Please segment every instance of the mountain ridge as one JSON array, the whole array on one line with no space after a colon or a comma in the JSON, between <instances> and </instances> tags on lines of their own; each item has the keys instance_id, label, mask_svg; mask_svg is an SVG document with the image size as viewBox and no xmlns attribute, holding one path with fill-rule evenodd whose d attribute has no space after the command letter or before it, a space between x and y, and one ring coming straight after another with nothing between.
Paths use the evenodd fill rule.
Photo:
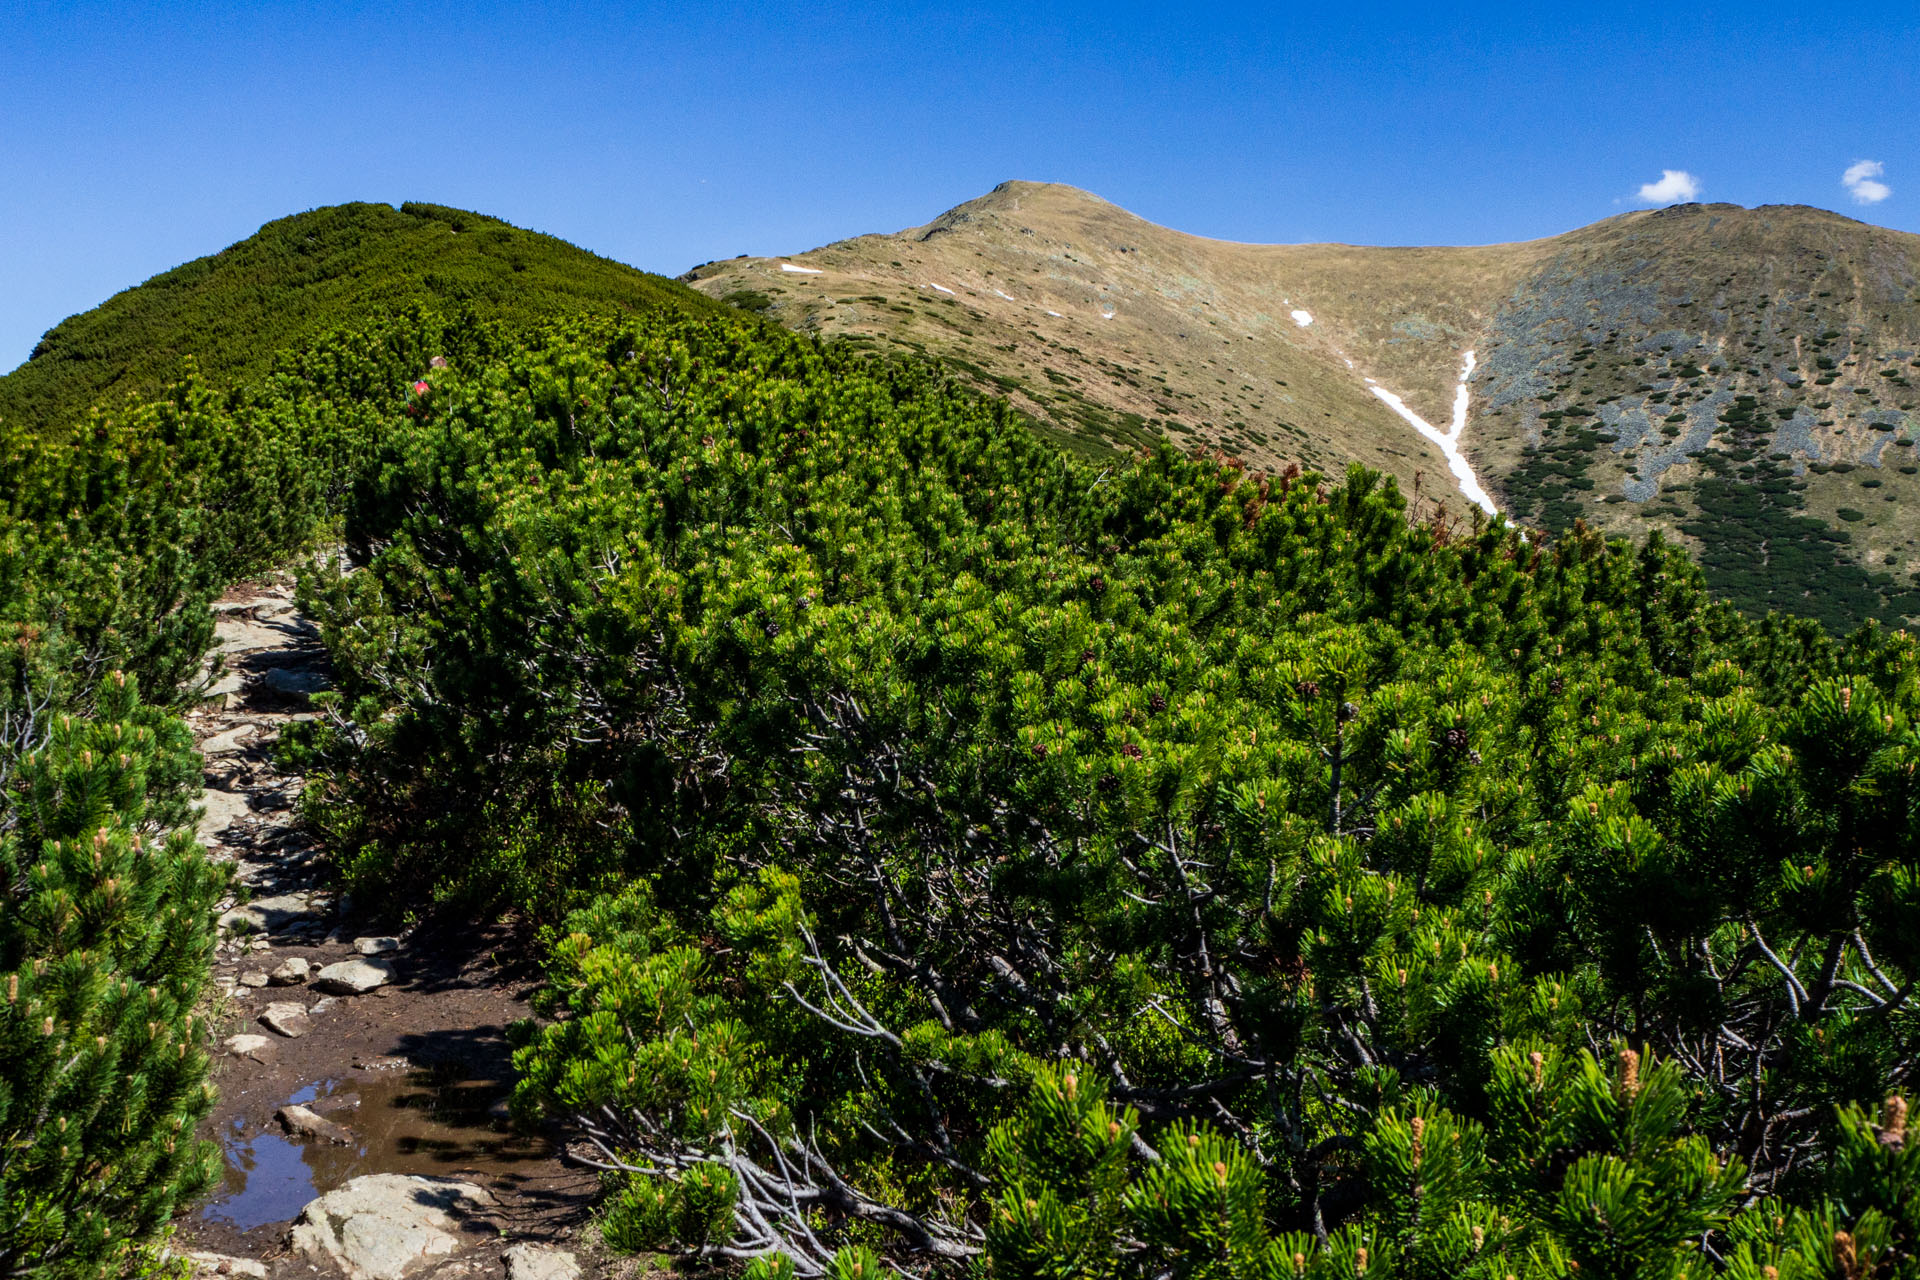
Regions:
<instances>
[{"instance_id":1,"label":"mountain ridge","mask_svg":"<svg viewBox=\"0 0 1920 1280\"><path fill-rule=\"evenodd\" d=\"M1716 584L1744 607L1808 610L1843 628L1868 617L1915 617L1914 570L1920 568L1920 484L1882 454L1913 447L1920 338L1920 238L1803 205L1691 204L1625 212L1553 237L1484 246L1263 245L1198 237L1157 225L1078 187L1012 180L904 231L853 236L785 258L744 258L700 265L681 278L697 289L821 336L936 355L1084 448L1138 448L1163 435L1186 447L1217 448L1267 470L1297 463L1335 471L1354 461L1387 473L1456 519L1467 511L1440 449L1392 410L1387 392L1430 424L1448 420L1465 352L1477 353L1463 451L1504 512L1550 533L1580 522L1625 537L1657 530L1714 561ZM1860 468L1874 471L1896 508L1860 509ZM1835 605L1832 574L1848 583Z\"/></svg>"},{"instance_id":2,"label":"mountain ridge","mask_svg":"<svg viewBox=\"0 0 1920 1280\"><path fill-rule=\"evenodd\" d=\"M1550 537L1582 523L1612 537L1659 533L1695 553L1717 591L1751 613L1778 606L1846 632L1868 618L1920 621L1920 390L1920 238L1806 206L1697 204L1627 212L1555 237L1491 246L1258 245L1188 236L1067 185L1011 181L904 231L853 236L797 255L702 264L674 283L481 215L426 204L333 206L278 220L230 248L162 274L52 328L29 362L0 380L0 427L28 445L49 423L79 424L89 407L157 391L194 360L203 382L229 388L267 373L277 352L415 305L513 327L561 314L667 307L713 312L730 302L826 340L927 356L1020 409L1042 433L1083 454L1173 444L1235 456L1256 469L1371 467L1416 497L1415 518L1470 519L1479 488L1503 514ZM1469 352L1466 412L1451 426Z\"/></svg>"}]
</instances>

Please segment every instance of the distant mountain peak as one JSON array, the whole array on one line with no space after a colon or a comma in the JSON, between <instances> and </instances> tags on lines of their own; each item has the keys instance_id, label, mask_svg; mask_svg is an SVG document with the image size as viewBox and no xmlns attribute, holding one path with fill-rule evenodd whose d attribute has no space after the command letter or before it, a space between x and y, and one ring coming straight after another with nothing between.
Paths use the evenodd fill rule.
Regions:
<instances>
[{"instance_id":1,"label":"distant mountain peak","mask_svg":"<svg viewBox=\"0 0 1920 1280\"><path fill-rule=\"evenodd\" d=\"M1261 469L1296 463L1334 473L1358 461L1461 516L1467 481L1481 483L1503 510L1551 535L1577 522L1621 536L1657 529L1699 553L1714 585L1747 608L1786 607L1843 628L1865 616L1920 616L1920 478L1920 238L1809 207L1698 203L1633 211L1545 240L1469 247L1246 244L1208 239L1157 226L1094 194L1065 184L1010 180L907 231L859 236L792 259L744 259L700 268L698 287L808 332L940 357L976 385L998 392L1074 448L1135 448L1158 439L1224 450ZM1465 392L1454 455L1434 443Z\"/></svg>"},{"instance_id":2,"label":"distant mountain peak","mask_svg":"<svg viewBox=\"0 0 1920 1280\"><path fill-rule=\"evenodd\" d=\"M1145 221L1098 195L1072 185L1009 179L998 184L987 193L950 208L925 225L900 233L922 239L985 219L1034 218L1049 220L1092 217L1118 217L1141 222Z\"/></svg>"}]
</instances>

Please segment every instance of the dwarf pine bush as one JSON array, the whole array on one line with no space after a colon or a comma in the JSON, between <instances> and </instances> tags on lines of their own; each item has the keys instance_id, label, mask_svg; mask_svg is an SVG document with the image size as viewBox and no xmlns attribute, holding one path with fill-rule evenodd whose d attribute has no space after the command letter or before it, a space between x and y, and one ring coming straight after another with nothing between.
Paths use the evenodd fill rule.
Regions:
<instances>
[{"instance_id":1,"label":"dwarf pine bush","mask_svg":"<svg viewBox=\"0 0 1920 1280\"><path fill-rule=\"evenodd\" d=\"M203 685L213 629L208 602L235 578L274 566L329 527L387 429L418 421L425 404L408 386L430 369L480 363L532 318L586 304L653 305L685 296L688 310L718 310L684 290L607 263L568 276L588 255L496 223L426 206L397 212L362 205L292 220L217 260L190 265L58 329L28 366L0 381L0 980L0 1274L41 1278L118 1274L148 1256L176 1211L206 1188L218 1165L195 1131L208 1109L206 1027L193 1017L213 951L215 906L227 887L188 833L200 766L178 712ZM532 273L516 277L512 303L450 322L407 306L449 289L470 304L486 299L489 256L524 252ZM469 234L426 281L409 277L402 259L457 230ZM275 241L303 238L301 258L360 268L302 282ZM158 394L94 404L106 386ZM351 327L312 341L319 325Z\"/></svg>"},{"instance_id":2,"label":"dwarf pine bush","mask_svg":"<svg viewBox=\"0 0 1920 1280\"><path fill-rule=\"evenodd\" d=\"M544 1017L515 1030L519 1115L561 1124L608 1177L601 1231L619 1249L678 1252L753 1275L1469 1276L1898 1275L1913 1267L1912 1172L1903 1152L1916 972L1916 645L1872 626L1838 642L1804 621L1738 616L1674 547L1420 522L1377 476L1263 475L1161 449L1089 465L1044 446L1009 409L955 388L932 366L875 362L733 318L560 324L528 339L416 315L284 358L268 381L224 397L189 388L69 440L65 467L6 454L22 496L0 546L21 637L8 706L40 706L64 671L62 737L19 754L10 853L21 984L98 994L60 1007L70 1127L115 1120L146 1138L96 1155L31 1125L17 1230L89 1241L76 1274L153 1229L202 1172L188 1142L202 1077L177 971L202 943L167 908L203 914L216 891L160 799L175 753L116 746L140 717L73 673L114 661L166 691L189 679L205 643L203 602L221 581L301 544L337 511L349 564L315 564L302 581L340 680L296 750L313 773L305 804L349 888L531 917L546 929ZM140 761L151 801L135 815L124 772ZM113 1189L135 1170L154 1198Z\"/></svg>"},{"instance_id":3,"label":"dwarf pine bush","mask_svg":"<svg viewBox=\"0 0 1920 1280\"><path fill-rule=\"evenodd\" d=\"M1675 1276L1811 1256L1812 1222L1862 1221L1849 1266L1899 1253L1886 1173L1872 1204L1831 1191L1856 1108L1881 1108L1912 1065L1915 645L1871 627L1841 644L1794 620L1739 618L1674 548L1411 522L1401 497L1369 474L1261 476L1163 451L1092 467L1040 446L1015 417L914 365L881 365L738 324L659 321L565 330L481 364L434 373L421 410L382 435L344 506L357 572L315 571L304 587L344 678L308 748L320 776L308 802L354 880L552 920L550 1021L519 1030L520 1112L573 1125L611 1177L607 1238L805 1276L883 1264L952 1275Z\"/></svg>"},{"instance_id":4,"label":"dwarf pine bush","mask_svg":"<svg viewBox=\"0 0 1920 1280\"><path fill-rule=\"evenodd\" d=\"M190 736L180 721L140 702L134 681L117 672L101 682L90 717L56 714L33 747L11 760L0 846L0 1129L0 1269L10 1276L83 1277L113 1273L125 1262L127 1244L149 1238L217 1177L217 1152L195 1132L212 1103L203 1044L208 1030L193 1014L212 957L215 907L229 880L177 824L186 816L180 779L196 766Z\"/></svg>"}]
</instances>

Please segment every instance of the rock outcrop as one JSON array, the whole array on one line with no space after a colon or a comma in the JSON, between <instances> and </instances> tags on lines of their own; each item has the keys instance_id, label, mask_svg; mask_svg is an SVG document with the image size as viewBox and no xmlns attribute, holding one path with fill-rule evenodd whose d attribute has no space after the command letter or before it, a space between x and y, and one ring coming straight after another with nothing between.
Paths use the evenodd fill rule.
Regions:
<instances>
[{"instance_id":1,"label":"rock outcrop","mask_svg":"<svg viewBox=\"0 0 1920 1280\"><path fill-rule=\"evenodd\" d=\"M293 1227L291 1244L295 1252L315 1263L330 1263L346 1273L348 1280L402 1280L435 1262L479 1243L482 1232L463 1230L463 1224L494 1206L494 1198L479 1186L450 1179L398 1174L375 1174L356 1178L308 1204Z\"/></svg>"}]
</instances>

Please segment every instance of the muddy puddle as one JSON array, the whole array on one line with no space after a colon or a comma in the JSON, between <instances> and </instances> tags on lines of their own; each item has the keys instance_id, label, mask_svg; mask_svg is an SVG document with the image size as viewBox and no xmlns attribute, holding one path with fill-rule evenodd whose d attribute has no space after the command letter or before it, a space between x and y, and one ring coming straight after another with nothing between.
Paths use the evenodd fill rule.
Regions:
<instances>
[{"instance_id":1,"label":"muddy puddle","mask_svg":"<svg viewBox=\"0 0 1920 1280\"><path fill-rule=\"evenodd\" d=\"M296 1217L310 1200L362 1174L395 1173L455 1176L484 1184L513 1179L518 1168L550 1157L550 1148L538 1139L509 1133L499 1112L508 1087L492 1080L449 1080L424 1071L399 1071L317 1081L296 1091L281 1102L305 1107L348 1130L352 1140L344 1144L289 1135L275 1119L251 1130L245 1117L235 1117L220 1139L224 1158L223 1184L200 1216L242 1232Z\"/></svg>"}]
</instances>

